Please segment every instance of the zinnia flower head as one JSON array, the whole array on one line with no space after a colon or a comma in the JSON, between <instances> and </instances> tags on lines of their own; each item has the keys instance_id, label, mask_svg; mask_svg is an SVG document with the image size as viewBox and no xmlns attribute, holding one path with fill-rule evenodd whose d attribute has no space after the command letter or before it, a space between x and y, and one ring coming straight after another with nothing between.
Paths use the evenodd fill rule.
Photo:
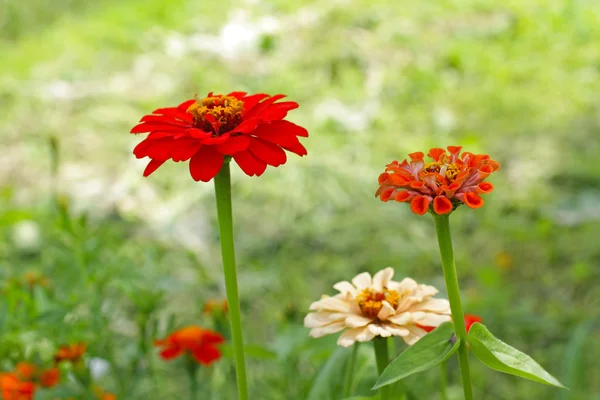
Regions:
<instances>
[{"instance_id":1,"label":"zinnia flower head","mask_svg":"<svg viewBox=\"0 0 600 400\"><path fill-rule=\"evenodd\" d=\"M405 160L401 163L394 161L386 166L386 171L379 176L379 188L376 193L384 203L390 200L410 203L411 209L415 214L424 215L428 210L440 215L448 214L461 204L465 204L471 208L478 208L483 206L484 202L480 195L491 192L493 188L492 184L484 181L490 174L500 168L499 164L491 159L489 155L466 152L461 153L462 146L449 146L447 151L440 148L432 148L427 155L433 160L427 163L422 152L413 153L409 154L411 161Z\"/></svg>"},{"instance_id":2,"label":"zinnia flower head","mask_svg":"<svg viewBox=\"0 0 600 400\"><path fill-rule=\"evenodd\" d=\"M63 361L69 361L72 363L77 363L82 359L83 355L86 351L87 347L86 343L81 342L68 345L64 345L59 348L55 355L55 363L59 363Z\"/></svg>"},{"instance_id":3,"label":"zinnia flower head","mask_svg":"<svg viewBox=\"0 0 600 400\"><path fill-rule=\"evenodd\" d=\"M209 299L203 306L203 313L208 314L228 314L228 303L226 299L221 300L215 299Z\"/></svg>"},{"instance_id":4,"label":"zinnia flower head","mask_svg":"<svg viewBox=\"0 0 600 400\"><path fill-rule=\"evenodd\" d=\"M167 338L155 341L155 346L163 347L160 356L165 360L169 360L177 357L185 353L190 354L198 363L208 366L221 357L221 353L217 345L224 342L224 337L216 332L195 326L190 326L178 330L170 334Z\"/></svg>"},{"instance_id":5,"label":"zinnia flower head","mask_svg":"<svg viewBox=\"0 0 600 400\"><path fill-rule=\"evenodd\" d=\"M95 387L94 390L94 395L95 393L97 399L100 400L117 400L117 396L113 394L105 391L105 390L100 387Z\"/></svg>"},{"instance_id":6,"label":"zinnia flower head","mask_svg":"<svg viewBox=\"0 0 600 400\"><path fill-rule=\"evenodd\" d=\"M351 282L343 281L332 286L340 292L332 297L325 296L310 305L311 312L305 317L304 326L311 328L310 335L315 338L345 330L338 339L338 345L349 347L356 341L362 342L369 341L376 336L386 337L399 335L407 344L413 344L427 333L421 326L437 326L451 319L449 303L446 299L432 298L439 291L432 286L419 284L409 277L399 282L391 280L394 274L393 268L386 268L372 276L366 272L357 275Z\"/></svg>"},{"instance_id":7,"label":"zinnia flower head","mask_svg":"<svg viewBox=\"0 0 600 400\"><path fill-rule=\"evenodd\" d=\"M39 383L43 387L50 388L57 385L59 383L60 375L60 371L56 368L44 370L33 364L26 362L19 362L15 368L15 374L18 379L22 381L26 381L35 383Z\"/></svg>"},{"instance_id":8,"label":"zinnia flower head","mask_svg":"<svg viewBox=\"0 0 600 400\"><path fill-rule=\"evenodd\" d=\"M287 159L286 150L302 156L308 153L297 137L308 137L306 129L284 119L289 111L298 107L298 103L289 101L276 102L286 96L261 94L248 95L244 92L232 92L226 95L216 95L211 92L206 97L187 100L176 107L160 108L143 117L138 125L132 128L131 133L137 134L149 132L149 136L136 146L133 152L137 158L149 157L150 161L144 172L144 176L148 176L169 159L176 162L189 161L190 174L194 180L208 182L217 174L226 158L231 156L244 172L250 176L261 176L268 165L276 167L285 163Z\"/></svg>"},{"instance_id":9,"label":"zinnia flower head","mask_svg":"<svg viewBox=\"0 0 600 400\"><path fill-rule=\"evenodd\" d=\"M35 393L35 383L21 380L15 373L0 373L0 391L3 400L33 400Z\"/></svg>"},{"instance_id":10,"label":"zinnia flower head","mask_svg":"<svg viewBox=\"0 0 600 400\"><path fill-rule=\"evenodd\" d=\"M464 314L464 319L467 333L470 329L473 324L477 322L481 323L482 322L482 318L476 315L470 314ZM429 332L433 331L436 327L432 326L419 326L423 329L428 332Z\"/></svg>"}]
</instances>

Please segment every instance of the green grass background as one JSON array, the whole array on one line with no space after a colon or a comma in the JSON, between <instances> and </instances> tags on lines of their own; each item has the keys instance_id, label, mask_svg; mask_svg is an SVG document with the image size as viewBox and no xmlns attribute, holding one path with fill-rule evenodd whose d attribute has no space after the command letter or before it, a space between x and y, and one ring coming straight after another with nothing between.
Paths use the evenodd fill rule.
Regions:
<instances>
[{"instance_id":1,"label":"green grass background","mask_svg":"<svg viewBox=\"0 0 600 400\"><path fill-rule=\"evenodd\" d=\"M290 155L286 165L251 179L233 168L234 213L245 336L248 344L252 399L339 399L337 387L347 352L335 349L335 338L311 340L301 323L309 305L338 281L393 265L397 279L406 276L444 288L432 218L414 216L406 205L382 203L373 197L384 164L414 151L459 144L470 151L491 154L503 167L489 179L497 187L480 210L459 209L452 217L458 269L466 311L478 314L498 337L534 357L572 390L565 392L490 371L473 359L473 377L477 399L600 399L600 245L600 99L600 7L595 0L421 1L227 1L1 0L0 5L0 337L0 368L8 371L21 358L48 360L58 344L81 339L90 343L88 362L100 357L112 366L97 382L124 399L181 399L188 394L181 362L163 363L150 345L174 326L196 323L211 327L215 322L200 312L206 299L224 297L212 185L192 182L185 164L166 164L150 178L142 178L143 165L130 152L140 138L127 133L140 117L158 107L175 105L197 93L238 91L284 93L302 106L288 117L309 130L307 158ZM221 364L202 372L202 398L233 399L235 388L229 352ZM438 371L429 371L406 381L417 399L437 399ZM375 377L371 348L362 345L355 393L367 395ZM49 287L30 289L21 284L26 272L49 277ZM461 399L456 361L450 363L450 398ZM78 392L67 386L37 396L42 400Z\"/></svg>"}]
</instances>

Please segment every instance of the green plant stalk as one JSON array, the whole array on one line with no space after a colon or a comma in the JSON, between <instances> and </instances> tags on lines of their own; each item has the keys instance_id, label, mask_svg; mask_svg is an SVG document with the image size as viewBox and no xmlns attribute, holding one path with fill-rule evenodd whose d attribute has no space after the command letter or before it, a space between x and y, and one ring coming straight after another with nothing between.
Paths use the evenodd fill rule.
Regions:
<instances>
[{"instance_id":1,"label":"green plant stalk","mask_svg":"<svg viewBox=\"0 0 600 400\"><path fill-rule=\"evenodd\" d=\"M466 337L467 335L458 281L455 264L449 222L449 215L434 215L434 219L436 228L447 292L456 336L460 342L458 352L459 364L464 392L465 400L473 400L473 395L470 374L469 357Z\"/></svg>"},{"instance_id":2,"label":"green plant stalk","mask_svg":"<svg viewBox=\"0 0 600 400\"><path fill-rule=\"evenodd\" d=\"M445 361L440 364L440 399L443 400L448 400L447 391L447 361Z\"/></svg>"},{"instance_id":3,"label":"green plant stalk","mask_svg":"<svg viewBox=\"0 0 600 400\"><path fill-rule=\"evenodd\" d=\"M241 313L239 300L237 278L234 248L232 214L231 189L230 169L229 161L225 161L220 171L214 179L222 256L231 330L231 334L233 343L238 391L238 398L241 400L248 400L248 395L246 369L241 321Z\"/></svg>"},{"instance_id":4,"label":"green plant stalk","mask_svg":"<svg viewBox=\"0 0 600 400\"><path fill-rule=\"evenodd\" d=\"M380 376L389 363L388 347L388 343L387 338L377 336L373 340L376 361L378 373L379 377ZM380 396L381 400L391 400L391 386L387 385L380 388Z\"/></svg>"},{"instance_id":5,"label":"green plant stalk","mask_svg":"<svg viewBox=\"0 0 600 400\"><path fill-rule=\"evenodd\" d=\"M197 371L198 365L194 359L188 354L186 357L186 369L188 373L189 380L190 396L190 400L196 400L198 391Z\"/></svg>"},{"instance_id":6,"label":"green plant stalk","mask_svg":"<svg viewBox=\"0 0 600 400\"><path fill-rule=\"evenodd\" d=\"M350 396L353 380L355 366L357 355L359 343L357 341L353 346L349 361L345 372L344 389L343 396L345 398Z\"/></svg>"}]
</instances>

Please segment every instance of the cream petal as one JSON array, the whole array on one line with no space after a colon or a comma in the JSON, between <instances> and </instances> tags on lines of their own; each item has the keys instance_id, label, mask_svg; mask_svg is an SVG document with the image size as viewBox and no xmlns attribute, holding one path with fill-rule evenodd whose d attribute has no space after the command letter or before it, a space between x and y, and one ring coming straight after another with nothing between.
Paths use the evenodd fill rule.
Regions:
<instances>
[{"instance_id":1,"label":"cream petal","mask_svg":"<svg viewBox=\"0 0 600 400\"><path fill-rule=\"evenodd\" d=\"M419 303L411 306L408 311L426 311L433 312L441 314L450 314L450 308L449 301L446 299L431 298Z\"/></svg>"},{"instance_id":2,"label":"cream petal","mask_svg":"<svg viewBox=\"0 0 600 400\"><path fill-rule=\"evenodd\" d=\"M389 324L389 323L384 325L385 329L387 329L392 335L397 336L408 336L411 332L407 329L394 324Z\"/></svg>"},{"instance_id":3,"label":"cream petal","mask_svg":"<svg viewBox=\"0 0 600 400\"><path fill-rule=\"evenodd\" d=\"M344 299L335 298L335 297L324 296L323 298L315 302L310 305L309 310L313 311L318 310L322 310L342 312L351 312L351 306L349 302Z\"/></svg>"},{"instance_id":4,"label":"cream petal","mask_svg":"<svg viewBox=\"0 0 600 400\"><path fill-rule=\"evenodd\" d=\"M364 327L366 325L372 322L372 319L359 315L348 315L350 316L346 316L345 321L346 325L350 328Z\"/></svg>"},{"instance_id":5,"label":"cream petal","mask_svg":"<svg viewBox=\"0 0 600 400\"><path fill-rule=\"evenodd\" d=\"M327 335L331 334L336 333L342 330L347 327L343 321L341 322L337 322L326 326L313 328L309 333L310 337L317 338Z\"/></svg>"},{"instance_id":6,"label":"cream petal","mask_svg":"<svg viewBox=\"0 0 600 400\"><path fill-rule=\"evenodd\" d=\"M337 344L343 347L348 347L352 345L357 341L366 341L370 340L375 336L369 331L368 327L364 327L348 329L342 333L338 339Z\"/></svg>"},{"instance_id":7,"label":"cream petal","mask_svg":"<svg viewBox=\"0 0 600 400\"><path fill-rule=\"evenodd\" d=\"M388 318L388 322L389 321L397 325L403 326L409 324L413 323L413 320L412 313L407 312L403 312L403 313L398 314Z\"/></svg>"},{"instance_id":8,"label":"cream petal","mask_svg":"<svg viewBox=\"0 0 600 400\"><path fill-rule=\"evenodd\" d=\"M346 295L349 294L353 297L354 297L358 294L357 293L356 289L350 282L344 281L336 283L333 287L333 288L337 290L342 294Z\"/></svg>"},{"instance_id":9,"label":"cream petal","mask_svg":"<svg viewBox=\"0 0 600 400\"><path fill-rule=\"evenodd\" d=\"M352 279L352 282L354 285L358 290L362 290L367 288L371 288L372 284L371 275L367 272L363 272Z\"/></svg>"},{"instance_id":10,"label":"cream petal","mask_svg":"<svg viewBox=\"0 0 600 400\"><path fill-rule=\"evenodd\" d=\"M393 268L389 267L376 273L373 278L373 287L375 290L380 292L384 290L382 289L387 286L394 274Z\"/></svg>"},{"instance_id":11,"label":"cream petal","mask_svg":"<svg viewBox=\"0 0 600 400\"><path fill-rule=\"evenodd\" d=\"M406 278L402 280L402 281L398 283L396 288L393 290L402 291L407 291L407 290L411 291L417 287L417 282L414 280L410 278Z\"/></svg>"},{"instance_id":12,"label":"cream petal","mask_svg":"<svg viewBox=\"0 0 600 400\"><path fill-rule=\"evenodd\" d=\"M451 317L448 315L443 315L432 313L417 312L413 314L414 322L422 326L435 327L439 326L443 323L451 320Z\"/></svg>"},{"instance_id":13,"label":"cream petal","mask_svg":"<svg viewBox=\"0 0 600 400\"><path fill-rule=\"evenodd\" d=\"M427 333L426 331L414 325L409 325L405 327L408 329L410 333L408 336L404 336L403 338L405 342L409 345L413 345L415 343L422 337L426 335Z\"/></svg>"},{"instance_id":14,"label":"cream petal","mask_svg":"<svg viewBox=\"0 0 600 400\"><path fill-rule=\"evenodd\" d=\"M391 332L384 328L384 327L377 324L369 324L368 327L371 333L372 333L376 336L386 337L390 337L392 335Z\"/></svg>"},{"instance_id":15,"label":"cream petal","mask_svg":"<svg viewBox=\"0 0 600 400\"><path fill-rule=\"evenodd\" d=\"M310 328L321 327L332 323L337 321L341 321L345 320L348 314L342 313L320 312L314 312L306 315L304 322L304 327Z\"/></svg>"},{"instance_id":16,"label":"cream petal","mask_svg":"<svg viewBox=\"0 0 600 400\"><path fill-rule=\"evenodd\" d=\"M422 298L421 299L433 296L440 292L434 287L429 285L421 284L419 285L418 285L414 295L416 297Z\"/></svg>"},{"instance_id":17,"label":"cream petal","mask_svg":"<svg viewBox=\"0 0 600 400\"><path fill-rule=\"evenodd\" d=\"M382 307L379 312L377 316L382 321L386 320L391 316L395 314L395 309L390 305L388 301L384 300L383 302L382 300Z\"/></svg>"}]
</instances>

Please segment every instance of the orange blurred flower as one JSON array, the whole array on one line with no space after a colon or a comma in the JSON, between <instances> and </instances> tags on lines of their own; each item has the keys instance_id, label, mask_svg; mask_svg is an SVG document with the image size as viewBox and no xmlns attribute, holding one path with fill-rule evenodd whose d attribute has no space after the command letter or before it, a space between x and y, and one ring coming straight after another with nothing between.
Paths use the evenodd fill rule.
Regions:
<instances>
[{"instance_id":1,"label":"orange blurred flower","mask_svg":"<svg viewBox=\"0 0 600 400\"><path fill-rule=\"evenodd\" d=\"M59 382L60 378L60 370L57 368L52 368L42 372L39 376L39 381L42 387L49 388L56 386Z\"/></svg>"},{"instance_id":2,"label":"orange blurred flower","mask_svg":"<svg viewBox=\"0 0 600 400\"><path fill-rule=\"evenodd\" d=\"M177 357L186 352L190 354L196 361L204 365L208 366L221 357L221 353L217 345L224 342L224 337L216 332L195 326L189 326L176 331L170 334L167 338L155 341L155 346L162 347L160 355L164 360L169 360Z\"/></svg>"},{"instance_id":3,"label":"orange blurred flower","mask_svg":"<svg viewBox=\"0 0 600 400\"><path fill-rule=\"evenodd\" d=\"M3 400L32 400L35 394L35 387L34 383L20 380L16 374L12 373L0 373L0 390Z\"/></svg>"},{"instance_id":4,"label":"orange blurred flower","mask_svg":"<svg viewBox=\"0 0 600 400\"><path fill-rule=\"evenodd\" d=\"M87 348L87 344L82 342L68 345L64 345L59 348L55 355L55 363L59 363L62 361L69 361L73 363L76 363L81 360L83 355Z\"/></svg>"},{"instance_id":5,"label":"orange blurred flower","mask_svg":"<svg viewBox=\"0 0 600 400\"><path fill-rule=\"evenodd\" d=\"M307 137L308 133L306 129L284 119L288 112L298 107L298 103L290 101L276 102L286 96L261 94L248 95L244 92L232 92L226 95L215 94L211 92L204 98L197 96L174 107L159 108L141 119L140 123L131 129L131 134L149 133L147 137L134 148L134 155L138 158L149 157L150 161L144 172L144 176L148 176L168 160L179 162L189 160L189 170L193 180L207 182L214 178L228 158L232 157L246 175L253 176L261 176L268 165L276 167L285 163L287 159L286 151L302 156L308 153L297 137Z\"/></svg>"},{"instance_id":6,"label":"orange blurred flower","mask_svg":"<svg viewBox=\"0 0 600 400\"><path fill-rule=\"evenodd\" d=\"M466 152L461 153L462 146L448 146L448 153L442 148L432 148L427 155L434 161L426 163L422 152L413 153L409 154L411 161L405 160L401 163L394 161L386 166L386 171L379 176L379 188L376 193L384 203L390 200L410 203L411 210L418 215L423 215L429 210L439 215L448 214L462 204L466 204L469 208L479 208L485 203L479 195L493 191L493 184L484 181L490 174L500 168L499 164L491 159L489 155Z\"/></svg>"},{"instance_id":7,"label":"orange blurred flower","mask_svg":"<svg viewBox=\"0 0 600 400\"><path fill-rule=\"evenodd\" d=\"M33 384L38 383L43 387L50 388L58 384L60 377L60 372L57 368L53 368L46 370L41 370L40 368L33 364L25 362L19 362L15 368L15 375L19 380L24 381L32 382Z\"/></svg>"},{"instance_id":8,"label":"orange blurred flower","mask_svg":"<svg viewBox=\"0 0 600 400\"><path fill-rule=\"evenodd\" d=\"M117 398L114 394L104 391L105 390L99 387L97 387L93 389L98 400L117 400Z\"/></svg>"},{"instance_id":9,"label":"orange blurred flower","mask_svg":"<svg viewBox=\"0 0 600 400\"><path fill-rule=\"evenodd\" d=\"M211 299L205 303L203 307L203 311L205 314L220 313L227 314L228 310L228 304L226 299L221 300Z\"/></svg>"},{"instance_id":10,"label":"orange blurred flower","mask_svg":"<svg viewBox=\"0 0 600 400\"><path fill-rule=\"evenodd\" d=\"M476 315L472 314L464 314L464 319L467 333L470 329L473 324L477 322L481 323L482 322L482 318ZM423 329L428 332L430 332L436 328L437 327L427 326L419 326Z\"/></svg>"},{"instance_id":11,"label":"orange blurred flower","mask_svg":"<svg viewBox=\"0 0 600 400\"><path fill-rule=\"evenodd\" d=\"M15 370L15 372L18 377L23 380L33 380L37 374L37 370L38 368L33 364L25 362L20 362L16 365Z\"/></svg>"}]
</instances>

